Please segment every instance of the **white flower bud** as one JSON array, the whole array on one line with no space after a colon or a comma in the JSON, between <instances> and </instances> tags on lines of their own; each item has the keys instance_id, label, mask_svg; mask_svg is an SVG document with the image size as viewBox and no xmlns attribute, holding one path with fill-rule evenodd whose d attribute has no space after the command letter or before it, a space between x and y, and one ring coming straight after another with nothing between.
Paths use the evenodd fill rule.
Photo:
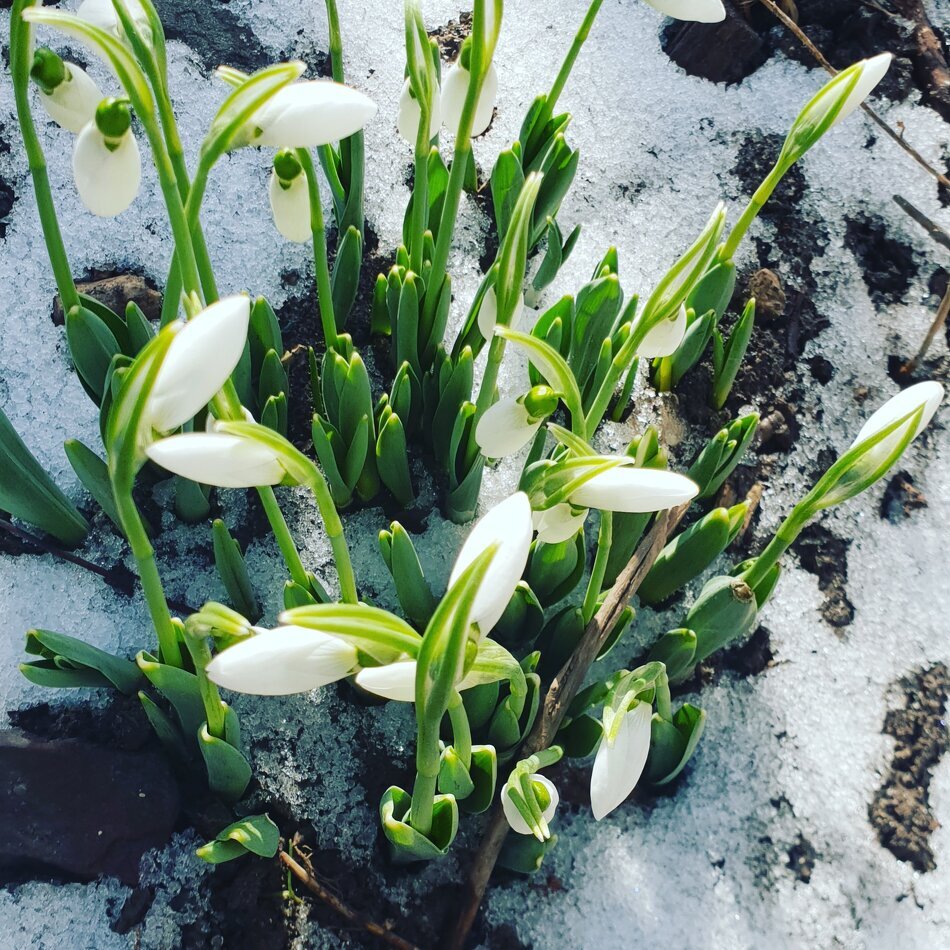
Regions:
<instances>
[{"instance_id":1,"label":"white flower bud","mask_svg":"<svg viewBox=\"0 0 950 950\"><path fill-rule=\"evenodd\" d=\"M412 95L410 79L406 79L399 100L397 120L397 129L400 135L415 147L421 116L421 109L419 103ZM438 134L442 122L441 103L441 94L437 88L433 99L429 130L429 136L430 140Z\"/></svg>"},{"instance_id":2,"label":"white flower bud","mask_svg":"<svg viewBox=\"0 0 950 950\"><path fill-rule=\"evenodd\" d=\"M497 297L494 285L486 291L481 302L477 318L477 324L480 332L485 340L491 340L498 320ZM524 293L520 293L508 326L512 329L517 329L522 321L525 303Z\"/></svg>"},{"instance_id":3,"label":"white flower bud","mask_svg":"<svg viewBox=\"0 0 950 950\"><path fill-rule=\"evenodd\" d=\"M483 455L487 458L502 458L517 453L532 439L542 424L542 419L532 419L528 411L519 397L508 397L493 404L478 421L475 431L475 438Z\"/></svg>"},{"instance_id":4,"label":"white flower bud","mask_svg":"<svg viewBox=\"0 0 950 950\"><path fill-rule=\"evenodd\" d=\"M638 513L661 511L687 502L697 494L699 488L690 479L680 474L658 469L638 468L631 465L621 465L594 476L571 495L570 502L576 506L617 512Z\"/></svg>"},{"instance_id":5,"label":"white flower bud","mask_svg":"<svg viewBox=\"0 0 950 950\"><path fill-rule=\"evenodd\" d=\"M725 9L721 0L646 0L647 4L665 15L680 20L707 23L719 22L725 19L726 14Z\"/></svg>"},{"instance_id":6,"label":"white flower bud","mask_svg":"<svg viewBox=\"0 0 950 950\"><path fill-rule=\"evenodd\" d=\"M448 70L442 83L441 109L443 124L453 135L457 135L471 74L457 61ZM498 76L493 62L489 67L484 80L475 111L471 135L475 137L485 132L491 123L498 89Z\"/></svg>"},{"instance_id":7,"label":"white flower bud","mask_svg":"<svg viewBox=\"0 0 950 950\"><path fill-rule=\"evenodd\" d=\"M577 508L566 502L554 505L550 508L533 512L533 525L537 533L537 540L542 543L551 544L557 544L569 540L583 527L589 512L588 508Z\"/></svg>"},{"instance_id":8,"label":"white flower bud","mask_svg":"<svg viewBox=\"0 0 950 950\"><path fill-rule=\"evenodd\" d=\"M539 773L535 773L530 776L531 783L541 786L541 795L547 799L547 805L542 810L542 818L545 823L549 823L554 817L559 801L559 794L554 784L547 778ZM511 829L520 835L533 835L534 831L527 823L508 794L507 787L502 790L501 799L504 815Z\"/></svg>"},{"instance_id":9,"label":"white flower bud","mask_svg":"<svg viewBox=\"0 0 950 950\"><path fill-rule=\"evenodd\" d=\"M269 197L274 223L281 235L289 241L300 243L308 242L312 236L309 194L306 174L300 173L289 182L282 182L276 171L272 169L269 184Z\"/></svg>"},{"instance_id":10,"label":"white flower bud","mask_svg":"<svg viewBox=\"0 0 950 950\"><path fill-rule=\"evenodd\" d=\"M74 178L81 200L87 209L98 216L113 217L127 209L138 194L141 178L141 160L137 143L131 131L127 131L117 142L106 139L94 120L87 123L76 138L72 159Z\"/></svg>"},{"instance_id":11,"label":"white flower bud","mask_svg":"<svg viewBox=\"0 0 950 950\"><path fill-rule=\"evenodd\" d=\"M209 433L183 433L149 444L145 450L150 460L173 473L200 483L225 488L247 488L280 484L287 474L275 453L257 441L225 433L213 432Z\"/></svg>"},{"instance_id":12,"label":"white flower bud","mask_svg":"<svg viewBox=\"0 0 950 950\"><path fill-rule=\"evenodd\" d=\"M75 134L79 134L87 124L94 120L97 107L104 97L95 81L79 65L64 63L67 78L56 86L50 94L38 89L40 101L48 114L59 126Z\"/></svg>"},{"instance_id":13,"label":"white flower bud","mask_svg":"<svg viewBox=\"0 0 950 950\"><path fill-rule=\"evenodd\" d=\"M634 789L642 773L649 752L651 737L652 706L648 703L640 702L625 714L612 741L606 736L602 739L596 755L591 777L591 802L594 819L600 821L623 802Z\"/></svg>"},{"instance_id":14,"label":"white flower bud","mask_svg":"<svg viewBox=\"0 0 950 950\"><path fill-rule=\"evenodd\" d=\"M681 305L678 311L670 318L664 318L647 333L637 352L638 356L649 359L670 356L676 351L684 339L687 328L687 314L685 305Z\"/></svg>"}]
</instances>

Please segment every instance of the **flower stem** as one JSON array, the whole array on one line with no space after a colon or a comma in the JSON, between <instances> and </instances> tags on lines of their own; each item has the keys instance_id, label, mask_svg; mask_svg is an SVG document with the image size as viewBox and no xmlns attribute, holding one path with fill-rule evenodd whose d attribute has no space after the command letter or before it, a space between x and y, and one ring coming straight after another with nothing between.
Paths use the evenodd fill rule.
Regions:
<instances>
[{"instance_id":1,"label":"flower stem","mask_svg":"<svg viewBox=\"0 0 950 950\"><path fill-rule=\"evenodd\" d=\"M732 259L747 231L771 195L785 173L786 169L776 164L753 195L719 252L719 261L727 261Z\"/></svg>"},{"instance_id":2,"label":"flower stem","mask_svg":"<svg viewBox=\"0 0 950 950\"><path fill-rule=\"evenodd\" d=\"M327 481L315 464L307 460L310 464L311 476L307 483L314 496L324 524L325 530L330 541L338 574L343 602L354 604L359 602L353 568L341 521L330 491Z\"/></svg>"},{"instance_id":3,"label":"flower stem","mask_svg":"<svg viewBox=\"0 0 950 950\"><path fill-rule=\"evenodd\" d=\"M67 256L53 201L45 157L36 130L29 101L29 87L32 49L30 25L22 19L22 11L31 4L29 0L15 0L10 19L10 66L17 116L23 139L37 204L42 230L59 295L65 312L81 304L80 298L71 274Z\"/></svg>"},{"instance_id":4,"label":"flower stem","mask_svg":"<svg viewBox=\"0 0 950 950\"><path fill-rule=\"evenodd\" d=\"M425 110L421 110L419 125L415 147L412 201L413 202L410 233L410 269L415 273L421 275L423 267L424 237L427 219L428 185L429 128L431 120Z\"/></svg>"},{"instance_id":5,"label":"flower stem","mask_svg":"<svg viewBox=\"0 0 950 950\"><path fill-rule=\"evenodd\" d=\"M596 554L583 604L582 612L585 625L589 623L597 610L597 603L601 593L612 543L613 513L609 511L601 511Z\"/></svg>"},{"instance_id":6,"label":"flower stem","mask_svg":"<svg viewBox=\"0 0 950 950\"><path fill-rule=\"evenodd\" d=\"M305 588L309 586L309 578L285 519L277 502L273 488L269 486L261 486L257 490L271 528L291 577L294 582Z\"/></svg>"},{"instance_id":7,"label":"flower stem","mask_svg":"<svg viewBox=\"0 0 950 950\"><path fill-rule=\"evenodd\" d=\"M337 327L333 307L332 292L323 212L315 168L309 150L305 149L296 149L296 154L306 175L310 208L313 249L317 288L318 308L326 346L335 350L338 346Z\"/></svg>"},{"instance_id":8,"label":"flower stem","mask_svg":"<svg viewBox=\"0 0 950 950\"><path fill-rule=\"evenodd\" d=\"M192 658L201 697L205 712L208 731L211 736L220 739L225 739L225 707L217 687L207 676L206 669L212 658L206 637L194 636L186 632L185 641Z\"/></svg>"},{"instance_id":9,"label":"flower stem","mask_svg":"<svg viewBox=\"0 0 950 950\"><path fill-rule=\"evenodd\" d=\"M550 118L581 50L587 39L602 4L603 0L592 0L580 27L577 32L547 97L546 108L547 117Z\"/></svg>"},{"instance_id":10,"label":"flower stem","mask_svg":"<svg viewBox=\"0 0 950 950\"><path fill-rule=\"evenodd\" d=\"M742 575L742 579L753 591L763 581L769 572L794 542L810 519L812 512L812 507L799 503L782 523L762 553L754 559L753 563Z\"/></svg>"},{"instance_id":11,"label":"flower stem","mask_svg":"<svg viewBox=\"0 0 950 950\"><path fill-rule=\"evenodd\" d=\"M466 769L470 769L472 757L472 738L469 720L460 694L456 689L449 702L448 711L453 733L453 746L460 760Z\"/></svg>"}]
</instances>

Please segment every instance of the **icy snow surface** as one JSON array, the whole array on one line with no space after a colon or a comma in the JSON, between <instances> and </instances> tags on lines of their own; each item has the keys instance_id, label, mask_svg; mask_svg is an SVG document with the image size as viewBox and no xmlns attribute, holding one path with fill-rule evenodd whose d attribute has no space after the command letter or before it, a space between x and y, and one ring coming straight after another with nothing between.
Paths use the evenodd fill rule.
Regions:
<instances>
[{"instance_id":1,"label":"icy snow surface","mask_svg":"<svg viewBox=\"0 0 950 950\"><path fill-rule=\"evenodd\" d=\"M866 814L891 757L892 741L880 732L895 680L916 667L949 658L946 528L950 514L950 452L945 409L903 463L930 504L899 525L877 516L882 486L824 519L826 528L850 540L847 594L856 607L855 621L839 639L821 618L818 581L793 559L762 620L771 632L777 663L753 680L723 679L697 699L709 714L709 726L687 778L675 795L648 806L628 805L598 825L586 812L562 808L555 824L561 842L544 867L563 884L551 890L521 881L494 887L486 904L489 925L509 923L522 941L544 948L950 947L950 762L945 758L934 775L930 803L945 825L932 838L938 870L920 875L880 846ZM821 75L778 56L742 84L727 89L684 74L659 48L659 15L636 0L608 0L561 102L575 116L569 137L582 151L581 171L559 218L566 228L583 221L581 241L545 300L576 290L609 245L616 244L626 292L648 289L723 197L735 217L745 194L731 170L746 132L782 133ZM805 357L820 353L835 365L834 379L804 396L801 436L789 465L767 489L760 533L771 529L803 490L820 448L844 448L868 411L853 396L864 385L874 406L896 390L886 371L887 354L913 352L936 308L926 280L945 256L889 199L896 189L950 230L950 212L936 201L936 184L858 113L803 159L808 213L825 222L831 243L814 262L818 310L832 325L806 347ZM360 708L332 688L308 697L235 700L257 776L315 826L319 847L339 849L358 865L377 860L376 802L365 793L360 749L406 768L412 749L411 710L394 705ZM35 210L14 119L10 85L0 82L0 172L17 194L0 253L0 403L45 466L75 499L83 496L61 449L68 436L97 445L96 415L70 368L63 331L48 319L55 288L35 224ZM203 864L192 856L195 840L181 835L143 869L158 894L138 937L110 932L107 913L129 893L112 880L83 886L25 883L0 892L0 947L170 947L199 904ZM131 653L149 642L147 613L138 599L121 596L84 571L49 557L0 556L4 635L0 642L0 702L9 710L52 698L18 674L23 632L32 625L79 634L103 648ZM366 212L385 252L399 240L409 149L394 133L394 112L403 73L401 5L394 0L341 0L348 78L381 105L366 135L369 160ZM278 275L290 267L311 275L308 248L281 242L267 217L267 156L248 149L228 157L214 173L204 218L221 288L266 294L278 307L288 295ZM154 172L146 171L140 199L114 223L85 214L69 182L69 137L50 126L42 130L74 272L130 268L163 282L170 243ZM484 169L516 134L527 105L549 80L586 3L511 0L497 57L502 94L493 127L475 148ZM854 255L843 246L845 219L859 211L883 217L890 235L914 247L920 272L900 305L875 308ZM325 49L325 17L317 0L231 0L226 9L247 23L274 58ZM186 142L193 153L224 91L190 49L172 41L169 51L171 81ZM188 554L211 546L206 528L176 528L163 535L158 556L172 596L194 604L221 593L213 576L193 570ZM385 516L374 508L347 519L358 571L370 594L391 606L388 582L374 542ZM367 870L366 881L409 910L440 882L459 880L466 867L459 846L446 861L392 881ZM933 162L950 143L950 128L919 104L879 102L882 112ZM486 222L467 202L452 262L458 300L467 302L476 285ZM332 584L329 548L308 497L284 492L305 559ZM426 572L441 585L463 532L433 514L423 547ZM272 542L263 539L250 545L250 569L273 618L282 576ZM107 565L122 557L122 545L102 522L82 554ZM810 883L802 883L785 865L799 834L818 852ZM513 463L486 474L484 500L498 500L510 490L517 468ZM611 657L615 667L636 654L636 638L677 625L678 611L658 618ZM460 0L424 0L427 24L435 27L459 16ZM304 925L307 946L340 946L339 936ZM524 367L510 357L501 386L518 388ZM225 501L229 520L239 518L245 502L234 492ZM619 448L632 430L616 426L604 442ZM947 10L931 0L935 21L950 29ZM474 844L476 829L470 824L458 845ZM7 44L9 13L3 12L0 42ZM92 693L66 701L95 702Z\"/></svg>"}]
</instances>

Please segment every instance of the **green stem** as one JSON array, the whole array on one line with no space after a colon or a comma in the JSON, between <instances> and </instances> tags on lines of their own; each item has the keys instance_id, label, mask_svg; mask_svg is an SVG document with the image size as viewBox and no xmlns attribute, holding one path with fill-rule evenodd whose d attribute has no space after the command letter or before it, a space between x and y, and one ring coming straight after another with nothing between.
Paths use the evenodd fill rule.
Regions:
<instances>
[{"instance_id":1,"label":"green stem","mask_svg":"<svg viewBox=\"0 0 950 950\"><path fill-rule=\"evenodd\" d=\"M813 512L810 506L799 503L782 523L764 550L753 562L750 568L742 574L742 579L753 591L759 585L796 539L810 519Z\"/></svg>"},{"instance_id":2,"label":"green stem","mask_svg":"<svg viewBox=\"0 0 950 950\"><path fill-rule=\"evenodd\" d=\"M178 637L173 623L156 563L153 550L140 515L130 493L119 488L113 482L113 493L122 529L128 540L135 560L140 580L152 621L157 634L161 658L164 663L181 668L182 659Z\"/></svg>"},{"instance_id":3,"label":"green stem","mask_svg":"<svg viewBox=\"0 0 950 950\"><path fill-rule=\"evenodd\" d=\"M328 20L328 29L332 79L341 84L344 80L344 71L342 55L342 36L336 0L326 0L325 4Z\"/></svg>"},{"instance_id":4,"label":"green stem","mask_svg":"<svg viewBox=\"0 0 950 950\"><path fill-rule=\"evenodd\" d=\"M603 0L592 0L584 19L576 34L564 61L547 97L546 110L548 118L553 115L553 111L574 66L582 47L586 41L602 4Z\"/></svg>"},{"instance_id":5,"label":"green stem","mask_svg":"<svg viewBox=\"0 0 950 950\"><path fill-rule=\"evenodd\" d=\"M80 304L80 298L71 274L67 256L53 201L45 157L36 130L29 101L29 90L32 47L30 26L22 19L22 11L31 4L29 0L15 0L11 14L10 27L10 65L17 116L23 139L37 204L42 230L59 295L65 312Z\"/></svg>"},{"instance_id":6,"label":"green stem","mask_svg":"<svg viewBox=\"0 0 950 950\"><path fill-rule=\"evenodd\" d=\"M665 720L670 723L673 719L669 679L665 671L658 678L656 686L655 702L659 715Z\"/></svg>"},{"instance_id":7,"label":"green stem","mask_svg":"<svg viewBox=\"0 0 950 950\"><path fill-rule=\"evenodd\" d=\"M613 360L605 377L595 395L585 420L586 433L593 435L602 420L609 405L610 399L618 383L636 357L639 348L651 327L641 319L632 328L629 336Z\"/></svg>"},{"instance_id":8,"label":"green stem","mask_svg":"<svg viewBox=\"0 0 950 950\"><path fill-rule=\"evenodd\" d=\"M732 259L749 228L781 180L786 170L776 164L753 195L719 252L719 261L728 261Z\"/></svg>"},{"instance_id":9,"label":"green stem","mask_svg":"<svg viewBox=\"0 0 950 950\"><path fill-rule=\"evenodd\" d=\"M285 519L277 502L273 488L269 486L262 486L257 489L262 504L281 553L293 581L304 588L309 588L309 578Z\"/></svg>"},{"instance_id":10,"label":"green stem","mask_svg":"<svg viewBox=\"0 0 950 950\"><path fill-rule=\"evenodd\" d=\"M434 774L425 774L417 769L412 794L412 800L408 822L410 826L427 838L431 834L433 812L438 776L438 768Z\"/></svg>"},{"instance_id":11,"label":"green stem","mask_svg":"<svg viewBox=\"0 0 950 950\"><path fill-rule=\"evenodd\" d=\"M315 169L309 149L297 149L296 154L306 176L310 208L313 251L316 277L319 315L327 348L337 349L338 344L337 327L333 308L331 283L323 212Z\"/></svg>"},{"instance_id":12,"label":"green stem","mask_svg":"<svg viewBox=\"0 0 950 950\"><path fill-rule=\"evenodd\" d=\"M341 521L326 480L315 464L311 463L311 476L307 484L313 493L324 524L325 530L330 541L338 574L343 602L355 604L359 602L353 568Z\"/></svg>"},{"instance_id":13,"label":"green stem","mask_svg":"<svg viewBox=\"0 0 950 950\"><path fill-rule=\"evenodd\" d=\"M494 401L497 379L504 356L506 346L506 342L501 336L494 336L491 342L487 361L476 404L476 421L481 418Z\"/></svg>"},{"instance_id":14,"label":"green stem","mask_svg":"<svg viewBox=\"0 0 950 950\"><path fill-rule=\"evenodd\" d=\"M212 658L206 638L194 636L186 632L185 641L191 655L205 712L208 731L214 738L225 739L225 707L217 687L207 676L206 669Z\"/></svg>"},{"instance_id":15,"label":"green stem","mask_svg":"<svg viewBox=\"0 0 950 950\"><path fill-rule=\"evenodd\" d=\"M582 612L585 625L589 623L596 612L598 599L601 593L612 543L613 513L609 511L601 511L596 554L584 600Z\"/></svg>"},{"instance_id":16,"label":"green stem","mask_svg":"<svg viewBox=\"0 0 950 950\"><path fill-rule=\"evenodd\" d=\"M472 738L469 720L460 694L456 689L451 697L448 707L448 711L453 733L453 746L460 760L467 770L471 768L472 750Z\"/></svg>"},{"instance_id":17,"label":"green stem","mask_svg":"<svg viewBox=\"0 0 950 950\"><path fill-rule=\"evenodd\" d=\"M427 223L428 183L429 127L432 121L425 110L421 110L414 155L414 174L412 200L413 204L410 233L410 269L415 273L421 275L423 266L424 238Z\"/></svg>"}]
</instances>

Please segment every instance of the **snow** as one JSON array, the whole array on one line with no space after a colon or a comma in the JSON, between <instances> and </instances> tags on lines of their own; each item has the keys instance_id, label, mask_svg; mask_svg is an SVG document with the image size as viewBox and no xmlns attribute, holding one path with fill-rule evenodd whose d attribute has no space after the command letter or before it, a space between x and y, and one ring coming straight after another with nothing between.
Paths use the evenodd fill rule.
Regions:
<instances>
[{"instance_id":1,"label":"snow","mask_svg":"<svg viewBox=\"0 0 950 950\"><path fill-rule=\"evenodd\" d=\"M903 462L930 505L900 525L877 517L882 486L824 518L826 528L850 540L847 592L857 611L853 625L838 639L822 619L817 581L792 560L761 620L771 631L776 664L753 680L725 678L698 697L710 720L689 775L672 797L625 807L598 824L586 812L562 804L554 825L561 840L541 872L561 879L561 889L539 889L535 880L494 886L486 904L489 924L508 923L534 947L818 947L950 946L950 828L933 834L937 870L921 875L882 848L867 820L867 807L887 768L893 743L880 730L897 678L948 655L945 527L950 521L950 450L945 409ZM701 228L716 200L726 199L734 221L745 195L731 169L747 132L782 133L822 77L778 56L737 87L722 88L684 74L659 49L659 16L636 0L607 0L560 104L574 114L569 139L582 149L581 171L560 215L562 225L584 224L578 246L544 300L577 290L610 244L617 245L626 293L648 289ZM835 364L833 381L804 394L796 454L766 490L760 535L775 527L803 490L821 448L844 449L870 410L896 390L885 369L888 354L914 352L936 309L926 281L945 255L890 201L895 190L950 230L950 211L938 203L935 183L859 114L837 128L803 159L808 214L825 223L831 243L813 262L818 309L832 325L804 349ZM412 710L397 704L363 707L331 688L308 696L234 701L261 786L313 823L318 843L368 867L365 881L411 912L438 883L460 880L478 829L469 821L448 860L394 880L378 871L377 790L361 756L405 771L412 759ZM64 334L47 316L55 289L35 228L35 209L12 115L12 93L0 83L1 173L17 193L0 258L0 403L37 456L75 500L83 496L61 449L68 436L98 446L97 415L69 368ZM137 938L109 930L109 910L129 893L113 880L86 885L31 882L0 890L3 947L169 947L200 906L204 867L186 834L146 861L145 880L159 892ZM80 635L106 649L130 653L141 647L149 624L141 601L114 592L93 575L49 557L0 555L0 595L7 633L0 643L0 700L9 710L52 698L17 673L24 630L35 625ZM348 77L381 105L368 131L367 215L385 250L399 241L410 153L393 126L403 71L401 15L392 0L341 3ZM203 218L221 289L265 293L278 307L291 292L279 280L287 268L312 277L308 248L282 242L267 217L268 155L246 149L227 158L213 175ZM69 182L69 136L49 126L41 131L74 272L129 266L163 283L170 246L155 174L146 168L140 198L114 223L85 214ZM586 2L511 1L497 55L501 92L495 122L474 149L483 169L517 133L526 106L550 79ZM869 298L859 264L843 243L846 219L861 211L882 217L890 235L914 248L921 269L902 303L880 310ZM250 25L266 49L303 52L325 46L323 5L289 0L232 0L227 9ZM169 44L171 83L191 159L224 91L183 44ZM175 527L169 518L157 552L171 595L194 604L220 593L215 577L195 572L188 556L211 545L207 529ZM372 508L345 519L359 577L383 606L395 606L374 537L388 520ZM933 111L911 101L874 104L933 163L950 144L950 130ZM452 260L459 322L475 289L486 222L467 199ZM307 563L333 586L329 547L307 493L284 492L288 516ZM464 531L433 514L419 552L434 587L443 584ZM273 620L283 573L269 538L250 545L250 572ZM636 655L637 643L677 624L680 611L650 618L608 660L612 669ZM124 556L119 540L101 522L82 554L109 566ZM800 834L818 853L810 884L800 881L784 864ZM931 807L950 826L950 763L945 758L933 775ZM484 503L505 497L518 473L512 462L485 473ZM464 2L425 0L425 19L432 28L457 17ZM501 385L506 392L521 389L525 364L510 353ZM339 945L332 933L303 925L305 946ZM603 433L604 444L620 447L633 430L619 425ZM226 494L226 517L239 520L245 501L235 492ZM947 9L932 0L934 22L950 30ZM655 406L640 405L638 421L656 417ZM772 225L757 221L751 234L768 236ZM90 70L105 89L107 73L95 63ZM2 14L0 43L8 40L8 13ZM870 391L863 406L853 396L858 385ZM933 353L947 355L941 334ZM86 692L67 701L97 701Z\"/></svg>"}]
</instances>

